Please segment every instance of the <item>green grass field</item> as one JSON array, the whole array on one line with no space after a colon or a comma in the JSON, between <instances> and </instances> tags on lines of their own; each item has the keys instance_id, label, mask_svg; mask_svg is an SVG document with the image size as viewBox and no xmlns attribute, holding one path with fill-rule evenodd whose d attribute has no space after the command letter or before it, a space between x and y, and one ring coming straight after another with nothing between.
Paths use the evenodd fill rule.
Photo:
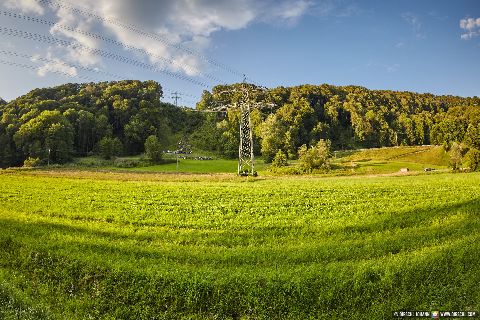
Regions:
<instances>
[{"instance_id":1,"label":"green grass field","mask_svg":"<svg viewBox=\"0 0 480 320\"><path fill-rule=\"evenodd\" d=\"M377 174L387 174L398 173L401 168L408 168L413 172L421 172L426 168L432 168L436 170L442 170L448 168L449 162L447 153L440 146L422 146L414 147L403 146L401 147L383 148L352 151L339 151L335 153L336 157L332 161L332 170L321 174L329 176ZM85 169L90 170L94 168L113 171L132 171L158 173L233 173L237 173L237 159L229 159L200 160L188 159L180 159L177 167L174 155L167 155L164 164L150 165L139 157L119 158L120 162L125 161L134 161L139 164L131 167L114 166L115 161L109 161L96 157L77 158L73 165L66 165L77 169ZM262 158L257 158L255 162L255 170L261 175L271 175L269 164L265 164ZM289 160L290 167L297 165L299 160Z\"/></svg>"},{"instance_id":2,"label":"green grass field","mask_svg":"<svg viewBox=\"0 0 480 320\"><path fill-rule=\"evenodd\" d=\"M480 310L480 174L433 173L414 176L340 177L279 177L241 178L230 175L177 175L54 170L48 171L0 171L0 318L13 319L387 319L396 310Z\"/></svg>"},{"instance_id":3,"label":"green grass field","mask_svg":"<svg viewBox=\"0 0 480 320\"><path fill-rule=\"evenodd\" d=\"M160 164L150 164L140 161L140 157L133 157L119 158L119 160L134 161L138 162L140 165L128 167L115 166L115 162L106 160L96 157L91 157L79 158L72 164L65 165L67 167L73 167L77 169L85 168L89 170L93 168L112 170L148 172L171 173L236 173L237 171L238 159L220 159L216 158L212 160L178 159L178 165L175 156L170 156ZM255 171L264 171L266 167L262 159L257 159L255 163Z\"/></svg>"},{"instance_id":4,"label":"green grass field","mask_svg":"<svg viewBox=\"0 0 480 320\"><path fill-rule=\"evenodd\" d=\"M449 165L449 159L448 155L441 146L403 146L401 147L379 148L345 152L337 152L337 158L332 161L337 167L336 174L385 174L399 172L401 168L407 168L414 172L422 171L426 168L431 168L437 170L441 170L446 169Z\"/></svg>"},{"instance_id":5,"label":"green grass field","mask_svg":"<svg viewBox=\"0 0 480 320\"><path fill-rule=\"evenodd\" d=\"M238 160L223 159L205 160L179 159L178 168L176 162L172 162L164 164L133 168L128 170L135 171L162 172L174 173L176 172L183 173L233 173L237 172ZM264 170L265 164L261 160L256 162L256 170Z\"/></svg>"}]
</instances>

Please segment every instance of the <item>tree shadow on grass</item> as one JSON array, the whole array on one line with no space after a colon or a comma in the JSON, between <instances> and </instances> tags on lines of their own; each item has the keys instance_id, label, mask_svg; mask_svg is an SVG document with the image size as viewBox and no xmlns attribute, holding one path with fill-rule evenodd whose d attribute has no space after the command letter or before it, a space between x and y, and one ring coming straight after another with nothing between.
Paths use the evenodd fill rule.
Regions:
<instances>
[{"instance_id":1,"label":"tree shadow on grass","mask_svg":"<svg viewBox=\"0 0 480 320\"><path fill-rule=\"evenodd\" d=\"M308 226L268 227L217 230L195 229L180 230L166 226L143 233L131 230L100 230L82 226L41 221L33 222L23 222L11 219L0 218L0 228L10 234L10 239L24 243L33 250L37 247L42 250L68 252L75 253L79 258L91 256L108 261L131 262L142 260L145 265L169 264L191 266L245 267L272 268L279 266L291 266L309 264L323 264L378 259L392 254L407 253L429 246L433 247L460 240L471 234L480 234L480 220L478 216L479 203L478 198L460 203L419 210L401 211L376 216L372 219L366 219L360 224L344 225L335 229L323 230ZM462 212L461 219L442 220Z\"/></svg>"},{"instance_id":2,"label":"tree shadow on grass","mask_svg":"<svg viewBox=\"0 0 480 320\"><path fill-rule=\"evenodd\" d=\"M363 230L360 225L335 229L330 236L320 233L316 237L315 230L293 227L277 230L273 227L250 230L233 230L218 237L216 247L232 238L262 238L305 234L313 238L312 246L278 248L267 246L256 251L252 248L234 247L214 252L193 252L195 243L178 243L173 250L149 250L145 247L154 239L152 235L120 234L114 231L90 229L86 226L77 226L47 222L23 222L4 218L0 218L0 229L5 231L0 237L0 261L3 267L15 267L32 280L30 284L40 281L49 284L49 294L44 293L52 304L58 299L70 299L69 295L86 299L84 311L98 310L98 315L116 315L123 318L151 318L161 313L166 314L165 318L174 318L181 314L205 314L212 317L236 319L243 315L250 315L254 318L348 318L365 319L390 317L392 310L441 308L460 309L476 307L474 299L478 294L477 284L479 225L478 198L458 204L441 206L431 209L404 211L378 217L379 221L366 221ZM389 245L395 238L388 238L392 230L405 230L404 237L413 241L403 250L403 258L384 260L385 254L389 253ZM182 264L194 267L177 279L173 273L149 275L143 267L161 264L173 270ZM465 212L464 218L445 225L430 225L435 219ZM128 248L116 246L116 242L132 239L140 243ZM87 259L90 254L107 261L119 262L111 265ZM257 273L262 267L275 269L276 273ZM130 263L134 269L128 269L123 262ZM61 241L61 235L66 235L69 241ZM321 242L323 237L331 238L330 242ZM89 242L75 241L87 237ZM238 265L244 268L242 272L237 272ZM201 269L206 264L210 270ZM44 235L58 235L51 238ZM201 236L211 236L208 232Z\"/></svg>"}]
</instances>

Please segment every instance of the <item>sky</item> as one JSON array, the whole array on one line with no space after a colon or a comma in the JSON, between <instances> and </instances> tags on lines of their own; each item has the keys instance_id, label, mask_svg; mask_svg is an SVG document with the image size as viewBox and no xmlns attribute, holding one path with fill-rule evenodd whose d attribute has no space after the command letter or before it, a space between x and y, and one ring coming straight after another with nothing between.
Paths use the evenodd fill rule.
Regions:
<instances>
[{"instance_id":1,"label":"sky","mask_svg":"<svg viewBox=\"0 0 480 320\"><path fill-rule=\"evenodd\" d=\"M203 92L218 84L236 83L245 80L268 88L306 84L360 85L370 89L382 89L466 96L480 96L480 1L476 0L360 0L142 0L0 0L0 97L8 101L39 87L49 87L69 82L92 82L131 79L158 81L164 89L164 101L173 102L172 96L179 94L178 104L193 107Z\"/></svg>"}]
</instances>

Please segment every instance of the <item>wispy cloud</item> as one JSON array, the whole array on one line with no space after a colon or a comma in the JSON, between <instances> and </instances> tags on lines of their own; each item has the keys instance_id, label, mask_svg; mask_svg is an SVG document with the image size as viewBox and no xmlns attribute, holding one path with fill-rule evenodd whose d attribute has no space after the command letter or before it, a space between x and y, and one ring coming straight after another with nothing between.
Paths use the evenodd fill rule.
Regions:
<instances>
[{"instance_id":1,"label":"wispy cloud","mask_svg":"<svg viewBox=\"0 0 480 320\"><path fill-rule=\"evenodd\" d=\"M424 32L423 33L422 23L419 16L410 12L406 12L401 15L401 16L410 26L416 38L420 39L424 39L426 36Z\"/></svg>"},{"instance_id":2,"label":"wispy cloud","mask_svg":"<svg viewBox=\"0 0 480 320\"><path fill-rule=\"evenodd\" d=\"M434 10L428 12L428 16L429 16L437 20L444 21L449 19L449 16L447 15L441 14L438 12Z\"/></svg>"},{"instance_id":3,"label":"wispy cloud","mask_svg":"<svg viewBox=\"0 0 480 320\"><path fill-rule=\"evenodd\" d=\"M346 18L358 15L362 13L363 11L355 2L343 0L324 0L320 2L313 3L309 9L309 13L317 16L324 17L329 17Z\"/></svg>"},{"instance_id":4,"label":"wispy cloud","mask_svg":"<svg viewBox=\"0 0 480 320\"><path fill-rule=\"evenodd\" d=\"M32 13L40 15L43 15L45 12L44 8L35 0L6 0L4 4L7 8L14 9L18 9L20 10L24 13Z\"/></svg>"},{"instance_id":5,"label":"wispy cloud","mask_svg":"<svg viewBox=\"0 0 480 320\"><path fill-rule=\"evenodd\" d=\"M9 8L32 14L44 15L48 12L56 17L56 24L49 29L51 34L93 50L80 51L68 48L55 48L55 54L58 59L78 63L83 66L93 67L102 65L102 58L92 53L105 48L106 44L98 38L92 37L85 33L93 32L108 36L122 44L125 50L140 49L144 54L144 58L157 67L195 77L200 75L208 68L205 60L200 57L210 45L210 40L213 32L239 30L255 23L270 23L291 26L308 13L314 4L313 0L247 0L225 1L201 0L194 1L188 0L161 1L153 0L132 1L128 0L88 0L76 1L70 0L52 1L53 5L48 6L36 0L4 0L4 5ZM155 37L141 36L133 30L119 24L134 26L138 30L143 30L150 34L156 34L167 41L158 41ZM71 8L81 9L86 15L73 12ZM97 14L105 20L93 18ZM181 47L186 47L190 50L180 50ZM138 50L132 53L138 56ZM77 32L73 30L80 30L84 32ZM192 54L193 50L199 54Z\"/></svg>"},{"instance_id":6,"label":"wispy cloud","mask_svg":"<svg viewBox=\"0 0 480 320\"><path fill-rule=\"evenodd\" d=\"M399 64L395 63L396 64L386 65L384 67L387 71L388 72L395 72L399 70L400 66Z\"/></svg>"},{"instance_id":7,"label":"wispy cloud","mask_svg":"<svg viewBox=\"0 0 480 320\"><path fill-rule=\"evenodd\" d=\"M480 35L480 18L463 18L465 19L461 19L459 24L460 28L464 30L464 34L461 34L461 39L466 40L467 40L471 39Z\"/></svg>"},{"instance_id":8,"label":"wispy cloud","mask_svg":"<svg viewBox=\"0 0 480 320\"><path fill-rule=\"evenodd\" d=\"M76 67L71 66L67 63L58 58L52 57L50 53L46 56L51 60L45 63L37 69L37 75L43 77L50 73L60 73L68 75L74 77L78 75ZM39 55L35 55L31 60L33 62L37 62L41 60Z\"/></svg>"},{"instance_id":9,"label":"wispy cloud","mask_svg":"<svg viewBox=\"0 0 480 320\"><path fill-rule=\"evenodd\" d=\"M364 11L355 4L351 4L344 7L340 7L335 15L337 17L347 18L361 14Z\"/></svg>"},{"instance_id":10,"label":"wispy cloud","mask_svg":"<svg viewBox=\"0 0 480 320\"><path fill-rule=\"evenodd\" d=\"M276 19L280 18L280 20L285 22L289 24L293 24L297 22L299 18L306 14L309 8L311 8L314 3L310 1L302 0L301 1L285 2L276 7L272 8L273 9L271 12L273 18Z\"/></svg>"},{"instance_id":11,"label":"wispy cloud","mask_svg":"<svg viewBox=\"0 0 480 320\"><path fill-rule=\"evenodd\" d=\"M68 63L74 63L84 67L101 67L105 65L102 56L94 53L103 50L108 50L109 46L101 37L108 37L119 43L136 58L147 61L156 67L192 77L199 77L209 72L216 72L219 65L209 65L203 55L211 45L212 36L215 32L240 30L256 23L263 23L283 27L292 27L301 19L307 15L338 17L348 17L359 14L360 10L353 0L244 0L228 1L206 0L171 0L167 1L149 0L134 1L128 0L53 0L46 2L35 0L3 0L6 7L27 13L54 17L56 23L50 29L50 33L57 38L65 39L72 43L72 47L56 47L48 49L48 54L54 59ZM61 67L49 65L41 71L43 76L49 70ZM151 37L139 35L138 30L145 31ZM76 44L89 50L78 50ZM92 37L91 34L100 34L100 37ZM77 9L86 14L71 11ZM73 70L62 70L71 73ZM96 19L100 15L103 19Z\"/></svg>"},{"instance_id":12,"label":"wispy cloud","mask_svg":"<svg viewBox=\"0 0 480 320\"><path fill-rule=\"evenodd\" d=\"M396 63L388 64L377 63L372 61L370 61L364 66L368 69L381 70L391 73L399 71L400 67L400 64Z\"/></svg>"}]
</instances>

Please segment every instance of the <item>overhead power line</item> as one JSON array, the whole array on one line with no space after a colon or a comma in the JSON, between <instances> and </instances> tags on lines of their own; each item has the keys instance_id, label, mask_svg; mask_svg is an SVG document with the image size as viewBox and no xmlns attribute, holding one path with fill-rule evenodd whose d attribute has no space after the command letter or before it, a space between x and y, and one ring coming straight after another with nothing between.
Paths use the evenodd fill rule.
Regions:
<instances>
[{"instance_id":1,"label":"overhead power line","mask_svg":"<svg viewBox=\"0 0 480 320\"><path fill-rule=\"evenodd\" d=\"M41 42L49 44L61 46L77 50L89 52L89 53L107 58L123 63L146 69L155 72L162 73L175 78L186 81L191 83L208 89L208 85L206 83L193 79L190 77L169 71L165 69L159 69L159 68L143 62L110 52L99 49L95 49L84 45L57 38L10 28L0 27L0 34Z\"/></svg>"},{"instance_id":2,"label":"overhead power line","mask_svg":"<svg viewBox=\"0 0 480 320\"><path fill-rule=\"evenodd\" d=\"M142 28L133 24L124 23L116 19L109 18L105 18L91 10L77 6L73 7L64 3L54 0L36 0L40 3L51 6L68 10L72 12L93 18L104 23L114 25L142 36L159 42L165 45L185 52L193 56L195 56L212 65L239 77L243 77L244 73L236 70L224 64L206 56L198 51L180 44L173 43L166 38L158 34L142 30ZM255 82L251 79L247 78L248 81Z\"/></svg>"},{"instance_id":3,"label":"overhead power line","mask_svg":"<svg viewBox=\"0 0 480 320\"><path fill-rule=\"evenodd\" d=\"M38 56L33 56L28 54L5 50L0 50L0 54L3 55L27 59L33 62L40 61L46 63L52 63L56 65L61 65L67 67L73 67L80 70L106 76L111 79L115 79L116 81L127 80L127 77L120 75L93 68L86 67L71 63L67 63L63 61ZM47 72L55 73L59 75L86 80L90 82L96 82L105 81L105 78L96 78L88 76L76 74L74 75L69 73L54 69L50 66L46 66ZM13 66L36 71L40 70L38 66L31 65L5 60L0 60L1 64ZM178 95L188 97L199 100L198 96L180 92L177 91ZM162 86L162 91L170 93L174 91L170 89ZM196 101L189 99L182 99L192 103L196 103Z\"/></svg>"},{"instance_id":4,"label":"overhead power line","mask_svg":"<svg viewBox=\"0 0 480 320\"><path fill-rule=\"evenodd\" d=\"M69 77L74 78L78 78L86 80L89 82L99 82L99 79L94 78L86 76L76 74L76 75L69 74L69 73L58 70L52 69L50 68L49 72ZM0 60L0 64L8 65L22 68L31 70L36 71L38 70L38 67L36 66L19 63L13 61L9 61L1 59Z\"/></svg>"},{"instance_id":5,"label":"overhead power line","mask_svg":"<svg viewBox=\"0 0 480 320\"><path fill-rule=\"evenodd\" d=\"M196 68L188 65L179 63L178 61L163 57L153 53L147 51L141 48L134 46L125 44L121 42L105 36L76 28L74 28L61 24L55 22L50 20L42 19L12 12L3 10L0 10L0 14L12 18L21 19L27 21L61 29L90 37L99 40L134 51L138 52L145 55L162 61L167 64L181 68L189 71L193 73L197 73L204 77L217 82L221 82L221 80L214 76L210 74L202 72Z\"/></svg>"},{"instance_id":6,"label":"overhead power line","mask_svg":"<svg viewBox=\"0 0 480 320\"><path fill-rule=\"evenodd\" d=\"M96 73L97 74L101 74L117 80L123 80L127 78L120 75L107 72L99 69L82 66L77 64L69 63L59 60L45 58L38 55L33 56L28 54L20 53L13 51L4 50L0 50L0 54L5 55L28 59L33 62L37 61L41 61L47 63L52 63L59 64L63 65L67 67L72 67L88 72Z\"/></svg>"}]
</instances>

